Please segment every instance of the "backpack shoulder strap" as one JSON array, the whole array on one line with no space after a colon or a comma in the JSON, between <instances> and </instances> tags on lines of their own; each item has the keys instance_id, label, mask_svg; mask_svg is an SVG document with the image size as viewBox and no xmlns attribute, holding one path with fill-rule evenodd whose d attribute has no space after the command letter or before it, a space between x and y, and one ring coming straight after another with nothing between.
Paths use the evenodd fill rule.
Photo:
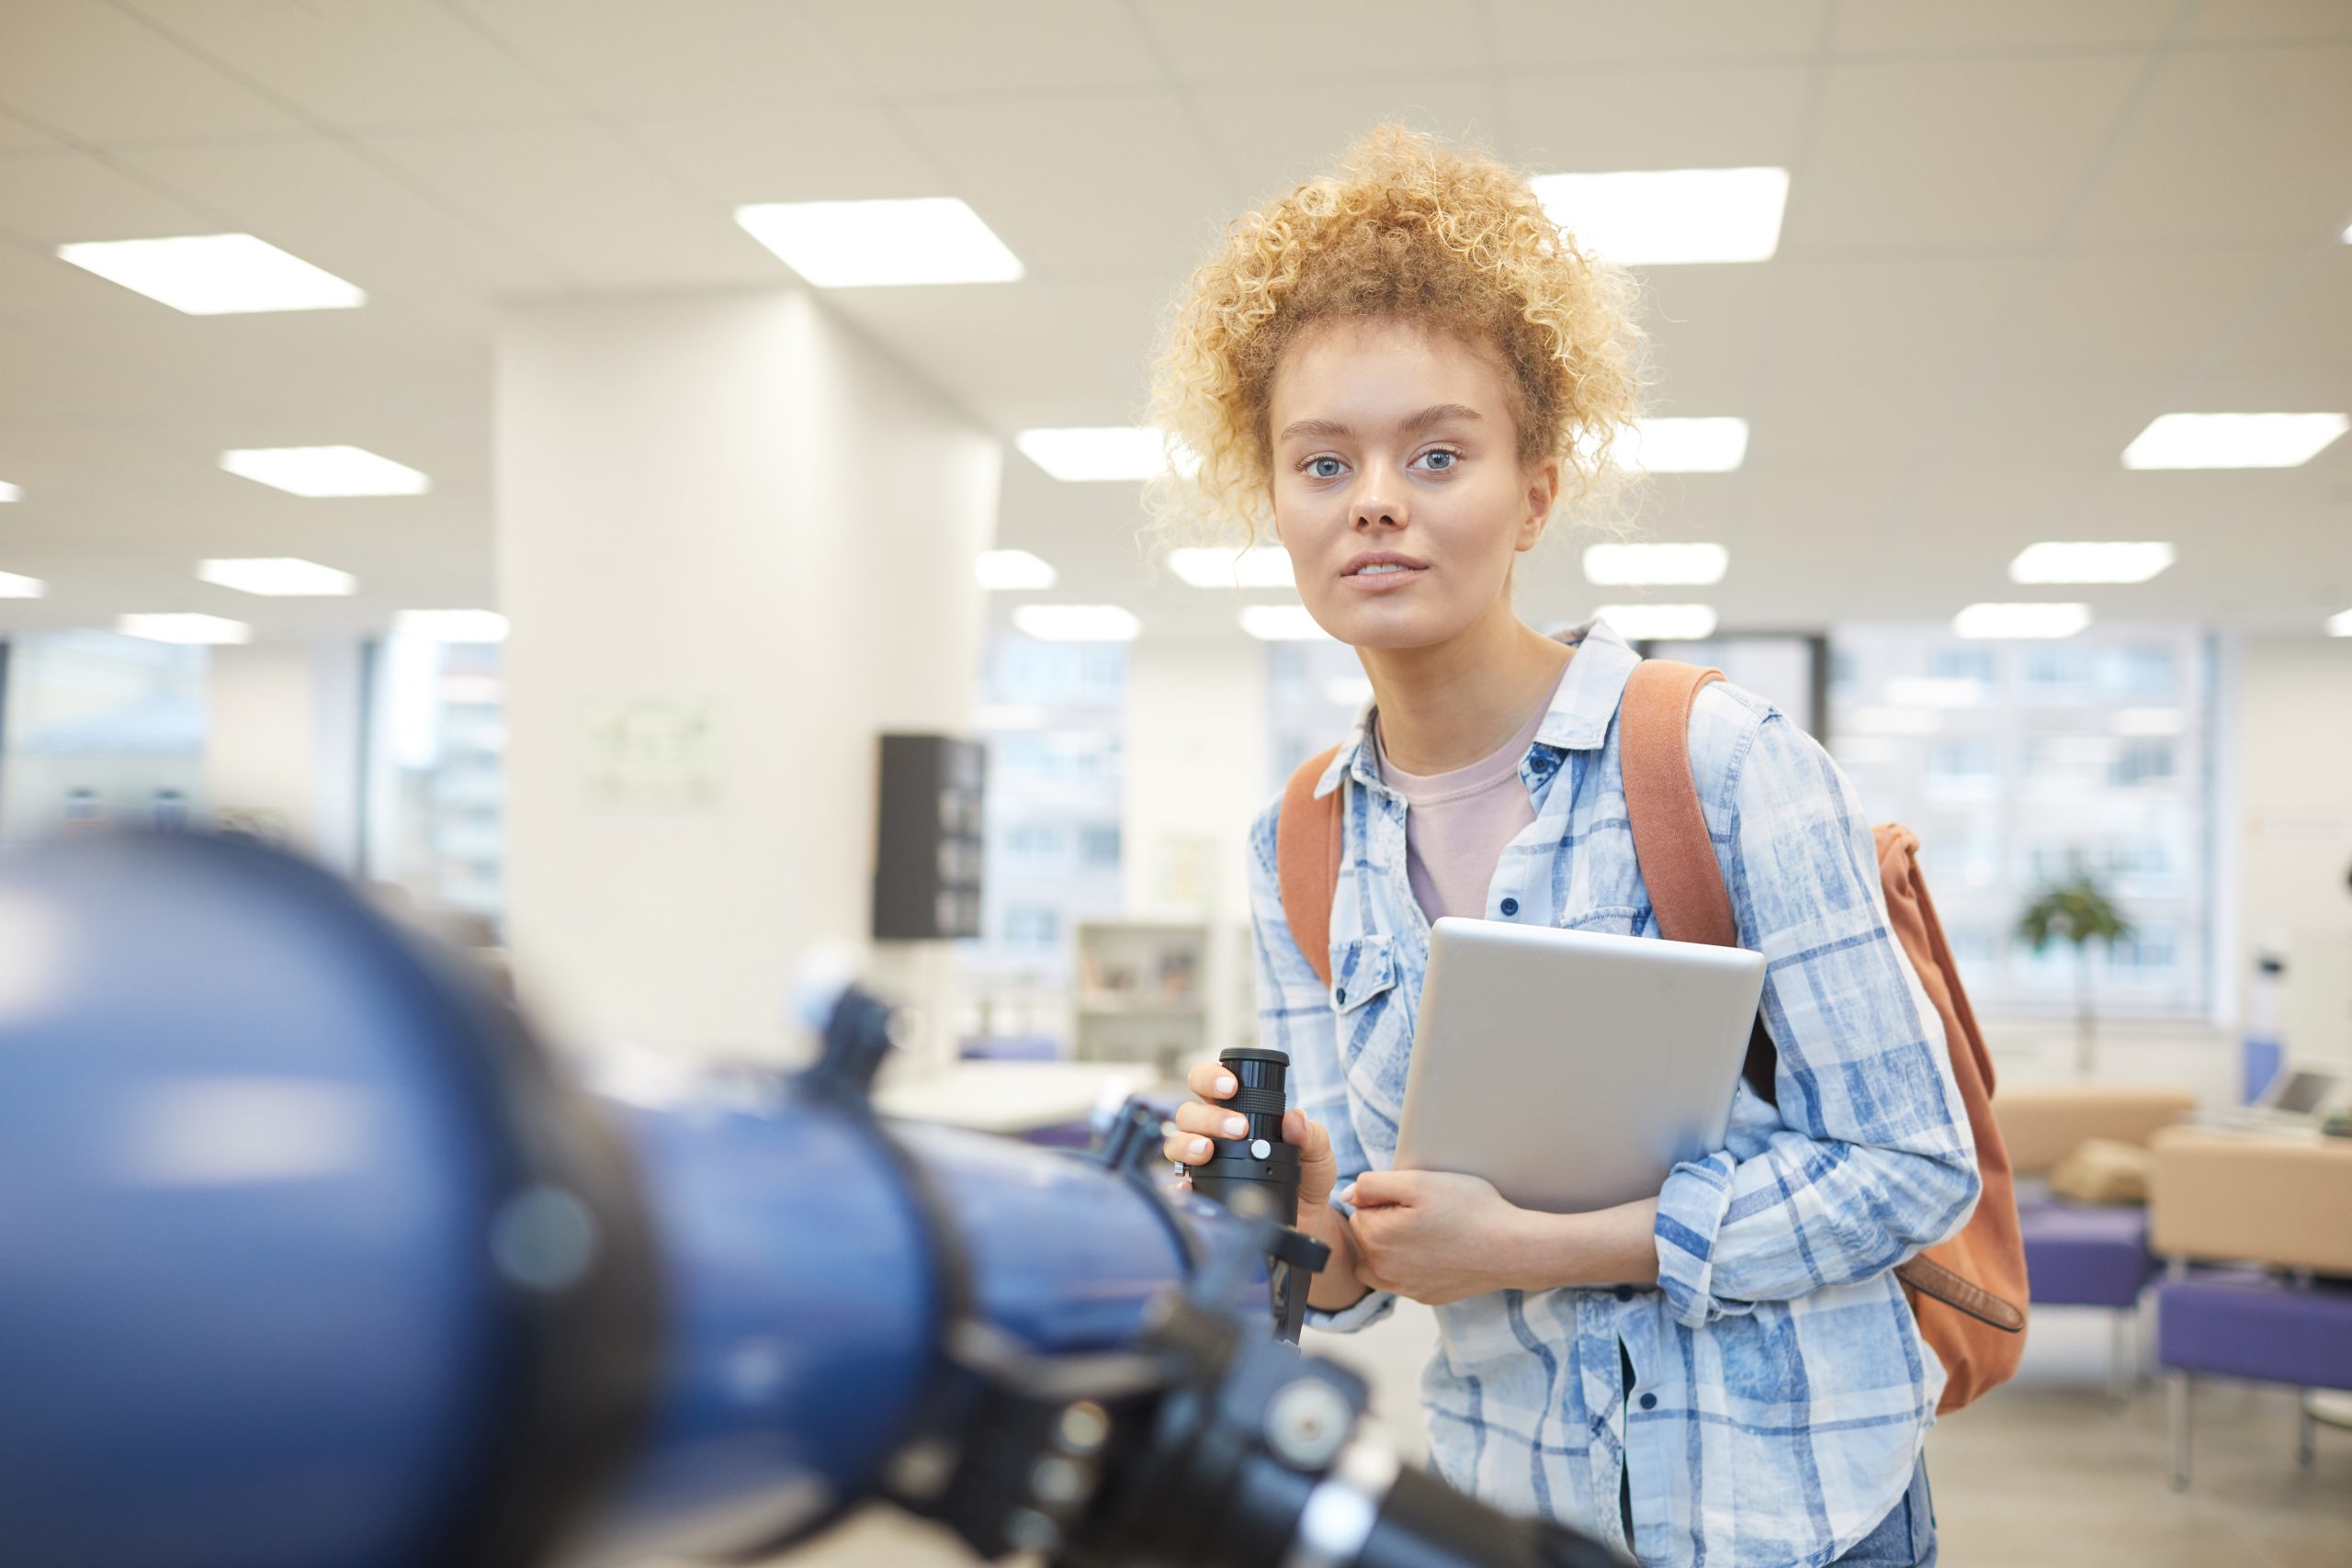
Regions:
<instances>
[{"instance_id":1,"label":"backpack shoulder strap","mask_svg":"<svg viewBox=\"0 0 2352 1568\"><path fill-rule=\"evenodd\" d=\"M1688 755L1688 718L1700 689L1723 678L1719 671L1672 661L1644 660L1629 678L1620 708L1621 756L1627 808L1641 873L1662 933L1670 940L1736 946L1735 916L1706 825Z\"/></svg>"},{"instance_id":2,"label":"backpack shoulder strap","mask_svg":"<svg viewBox=\"0 0 2352 1568\"><path fill-rule=\"evenodd\" d=\"M1277 821L1277 870L1283 912L1296 945L1327 987L1331 980L1329 945L1330 913L1341 858L1342 808L1346 784L1317 800L1314 788L1338 751L1336 745L1301 764L1287 782Z\"/></svg>"},{"instance_id":3,"label":"backpack shoulder strap","mask_svg":"<svg viewBox=\"0 0 2352 1568\"><path fill-rule=\"evenodd\" d=\"M1737 946L1736 917L1706 824L1689 759L1688 721L1700 690L1723 677L1716 670L1671 661L1645 659L1631 673L1620 707L1620 752L1628 814L1642 876L1661 933L1669 940ZM1776 1103L1777 1052L1759 1013L1752 1028L1743 1075L1755 1093L1768 1103Z\"/></svg>"}]
</instances>

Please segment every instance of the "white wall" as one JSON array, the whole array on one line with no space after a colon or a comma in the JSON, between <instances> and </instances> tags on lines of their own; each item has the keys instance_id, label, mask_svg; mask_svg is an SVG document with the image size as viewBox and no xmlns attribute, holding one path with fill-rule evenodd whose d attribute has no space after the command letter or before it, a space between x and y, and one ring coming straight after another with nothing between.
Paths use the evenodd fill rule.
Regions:
<instances>
[{"instance_id":1,"label":"white wall","mask_svg":"<svg viewBox=\"0 0 2352 1568\"><path fill-rule=\"evenodd\" d=\"M209 813L220 820L257 814L284 826L288 843L349 874L357 865L361 661L356 641L307 644L270 643L213 649L207 676L207 725L204 757L205 799Z\"/></svg>"},{"instance_id":2,"label":"white wall","mask_svg":"<svg viewBox=\"0 0 2352 1568\"><path fill-rule=\"evenodd\" d=\"M961 730L972 703L981 611L972 561L992 535L1001 457L997 444L798 290L537 305L511 310L501 330L496 410L496 564L506 615L508 930L518 981L540 1010L575 1036L628 1038L661 1046L797 1050L782 1009L800 960L819 942L863 943L869 923L877 733L892 728ZM598 721L631 717L636 751L621 756ZM935 977L943 966L899 953L898 972Z\"/></svg>"},{"instance_id":3,"label":"white wall","mask_svg":"<svg viewBox=\"0 0 2352 1568\"><path fill-rule=\"evenodd\" d=\"M1268 685L1265 646L1256 640L1156 638L1148 633L1131 648L1125 743L1122 844L1124 904L1130 916L1248 919L1249 908L1244 860L1248 828L1270 797Z\"/></svg>"},{"instance_id":4,"label":"white wall","mask_svg":"<svg viewBox=\"0 0 2352 1568\"><path fill-rule=\"evenodd\" d=\"M2326 1059L2352 1068L2352 889L2346 882L2352 866L2352 639L2317 637L2245 638L2236 649L2236 681L2224 682L2220 700L2236 702L2237 813L2222 829L2238 832L2237 963L2242 979L2263 944L2274 936L2285 938L2289 968L2284 1034L2291 1057Z\"/></svg>"}]
</instances>

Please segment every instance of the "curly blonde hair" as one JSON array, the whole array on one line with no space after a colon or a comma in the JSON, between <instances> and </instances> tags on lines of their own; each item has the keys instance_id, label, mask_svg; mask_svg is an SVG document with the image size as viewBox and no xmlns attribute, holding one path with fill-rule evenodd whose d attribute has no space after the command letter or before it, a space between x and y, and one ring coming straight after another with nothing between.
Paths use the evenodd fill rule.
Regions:
<instances>
[{"instance_id":1,"label":"curly blonde hair","mask_svg":"<svg viewBox=\"0 0 2352 1568\"><path fill-rule=\"evenodd\" d=\"M1618 493L1611 452L1634 420L1642 381L1644 335L1634 321L1635 288L1629 275L1580 248L1546 213L1524 179L1477 147L1457 149L1393 122L1374 128L1344 153L1340 168L1231 221L1216 254L1194 271L1176 304L1153 372L1150 418L1180 461L1147 487L1148 540L1166 545L1201 537L1253 543L1271 520L1270 389L1283 351L1311 325L1329 320L1399 319L1445 331L1499 356L1511 398L1522 462L1555 456L1563 463L1563 497L1589 510Z\"/></svg>"}]
</instances>

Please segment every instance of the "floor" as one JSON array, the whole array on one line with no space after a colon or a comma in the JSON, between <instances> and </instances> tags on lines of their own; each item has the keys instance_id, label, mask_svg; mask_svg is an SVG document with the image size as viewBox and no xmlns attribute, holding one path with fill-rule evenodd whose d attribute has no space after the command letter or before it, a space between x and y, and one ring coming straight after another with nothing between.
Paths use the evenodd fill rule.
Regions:
<instances>
[{"instance_id":1,"label":"floor","mask_svg":"<svg viewBox=\"0 0 2352 1568\"><path fill-rule=\"evenodd\" d=\"M2184 1495L2170 1490L2163 1385L2146 1377L2120 1409L2109 1409L2106 1389L2109 1325L2103 1312L2052 1308L2036 1315L2024 1365L2016 1382L1939 1426L1929 1438L1928 1461L1945 1564L2009 1568L2320 1568L2352 1562L2352 1431L2321 1427L2313 1465L2296 1464L2296 1396L2285 1390L2215 1382L2195 1389L2193 1483ZM1409 1304L1386 1323L1356 1337L1309 1336L1310 1348L1352 1363L1374 1382L1376 1411L1400 1450L1418 1456L1425 1443L1414 1392L1433 1332L1428 1311ZM2183 1082L2215 1102L2226 1101L2234 1079L2234 1049L2212 1032L2138 1027L2101 1042L2099 1076L2120 1081ZM780 1561L802 1568L934 1568L971 1561L958 1544L933 1528L876 1508L856 1517L822 1541ZM2074 1043L2064 1028L1989 1030L2004 1082L2033 1081L2071 1074Z\"/></svg>"}]
</instances>

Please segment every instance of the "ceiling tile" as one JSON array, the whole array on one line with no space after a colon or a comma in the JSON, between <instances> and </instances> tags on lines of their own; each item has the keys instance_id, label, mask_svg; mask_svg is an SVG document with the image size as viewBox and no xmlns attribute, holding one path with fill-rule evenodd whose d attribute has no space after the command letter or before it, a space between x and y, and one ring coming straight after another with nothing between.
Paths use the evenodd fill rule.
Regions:
<instances>
[{"instance_id":1,"label":"ceiling tile","mask_svg":"<svg viewBox=\"0 0 2352 1568\"><path fill-rule=\"evenodd\" d=\"M163 38L125 10L84 0L9 0L0 7L0 104L74 138L96 144L299 130L299 122L262 96Z\"/></svg>"},{"instance_id":2,"label":"ceiling tile","mask_svg":"<svg viewBox=\"0 0 2352 1568\"><path fill-rule=\"evenodd\" d=\"M1643 296L1638 319L1650 337L1651 372L1657 379L1650 405L1658 412L1679 414L1739 414L1760 370L1782 269L1756 265L1724 265L1641 268L1635 276Z\"/></svg>"},{"instance_id":3,"label":"ceiling tile","mask_svg":"<svg viewBox=\"0 0 2352 1568\"><path fill-rule=\"evenodd\" d=\"M1374 126L1391 119L1446 139L1467 139L1494 146L1500 141L1504 126L1490 80L1484 73L1453 77L1431 76L1410 83L1374 82L1349 85L1224 85L1203 87L1192 95L1210 145L1246 201L1264 201L1284 194L1296 184L1334 169L1348 146Z\"/></svg>"},{"instance_id":4,"label":"ceiling tile","mask_svg":"<svg viewBox=\"0 0 2352 1568\"><path fill-rule=\"evenodd\" d=\"M2243 323L2244 337L2233 344L2223 362L2224 370L2253 376L2272 368L2324 369L2352 367L2352 245L2337 243L2314 247L2285 278L2277 296L2261 300L2257 315Z\"/></svg>"},{"instance_id":5,"label":"ceiling tile","mask_svg":"<svg viewBox=\"0 0 2352 1568\"><path fill-rule=\"evenodd\" d=\"M2167 58L2084 209L2073 232L2083 243L2312 240L2338 232L2352 217L2352 190L2341 153L2352 144L2352 45L2303 45L2278 49L2182 51Z\"/></svg>"},{"instance_id":6,"label":"ceiling tile","mask_svg":"<svg viewBox=\"0 0 2352 1568\"><path fill-rule=\"evenodd\" d=\"M2352 38L2352 17L2339 0L2230 0L2225 4L2206 4L2194 7L2183 37L2196 40L2221 39L2239 40L2327 37L2341 39Z\"/></svg>"},{"instance_id":7,"label":"ceiling tile","mask_svg":"<svg viewBox=\"0 0 2352 1568\"><path fill-rule=\"evenodd\" d=\"M1794 173L1782 242L1784 254L1805 249L1897 250L1930 246L1973 250L2038 246L2051 242L2146 62L2137 55L2114 55L1962 62L1842 63L1832 69L1810 156Z\"/></svg>"},{"instance_id":8,"label":"ceiling tile","mask_svg":"<svg viewBox=\"0 0 2352 1568\"><path fill-rule=\"evenodd\" d=\"M520 243L454 206L411 173L354 145L321 137L257 144L184 146L128 151L120 156L141 171L234 224L376 294L418 298L473 297L549 287L560 277Z\"/></svg>"},{"instance_id":9,"label":"ceiling tile","mask_svg":"<svg viewBox=\"0 0 2352 1568\"><path fill-rule=\"evenodd\" d=\"M1130 368L1044 286L1031 279L1012 284L828 290L824 301L959 400L973 391L986 389L1001 394L1100 395L1124 391L1131 382Z\"/></svg>"},{"instance_id":10,"label":"ceiling tile","mask_svg":"<svg viewBox=\"0 0 2352 1568\"><path fill-rule=\"evenodd\" d=\"M493 36L506 42L562 86L599 111L621 114L689 112L718 105L754 105L862 96L864 85L835 50L803 20L798 8L766 0L452 0Z\"/></svg>"},{"instance_id":11,"label":"ceiling tile","mask_svg":"<svg viewBox=\"0 0 2352 1568\"><path fill-rule=\"evenodd\" d=\"M1628 69L1510 75L1504 83L1504 102L1519 160L1549 171L1579 172L1696 167L1788 166L1800 152L1810 72L1797 65L1706 65L1674 69Z\"/></svg>"},{"instance_id":12,"label":"ceiling tile","mask_svg":"<svg viewBox=\"0 0 2352 1568\"><path fill-rule=\"evenodd\" d=\"M1825 0L1786 0L1764 6L1747 0L1656 0L1638 6L1598 0L1487 0L1497 63L1505 68L1669 60L1694 62L1809 55L1815 48L1828 7Z\"/></svg>"},{"instance_id":13,"label":"ceiling tile","mask_svg":"<svg viewBox=\"0 0 2352 1568\"><path fill-rule=\"evenodd\" d=\"M435 5L386 5L375 0L125 0L125 4L220 64L331 125L359 130L551 118L567 112L568 103L508 52L456 13Z\"/></svg>"},{"instance_id":14,"label":"ceiling tile","mask_svg":"<svg viewBox=\"0 0 2352 1568\"><path fill-rule=\"evenodd\" d=\"M2069 377L2145 373L2158 386L2186 372L2219 344L2294 263L2296 253L2263 250L2069 256L2041 264L2011 318L1986 334L1985 346L1994 362L2012 371L2062 366Z\"/></svg>"},{"instance_id":15,"label":"ceiling tile","mask_svg":"<svg viewBox=\"0 0 2352 1568\"><path fill-rule=\"evenodd\" d=\"M1165 74L1148 39L1125 7L1088 0L1023 0L1017 8L998 5L946 4L909 8L884 5L837 5L810 8L810 21L882 96L888 98L1066 92L1097 93L1121 86L1165 86Z\"/></svg>"},{"instance_id":16,"label":"ceiling tile","mask_svg":"<svg viewBox=\"0 0 2352 1568\"><path fill-rule=\"evenodd\" d=\"M584 123L371 136L364 144L486 227L500 232L563 276L591 287L680 286L775 281L788 274L736 225L725 206L689 192L667 171L610 133Z\"/></svg>"},{"instance_id":17,"label":"ceiling tile","mask_svg":"<svg viewBox=\"0 0 2352 1568\"><path fill-rule=\"evenodd\" d=\"M197 206L178 201L107 160L85 152L63 151L18 152L0 158L0 230L46 248L79 241L166 237L219 231L220 224Z\"/></svg>"},{"instance_id":18,"label":"ceiling tile","mask_svg":"<svg viewBox=\"0 0 2352 1568\"><path fill-rule=\"evenodd\" d=\"M1413 0L1355 0L1341 12L1316 5L1267 5L1259 0L1135 0L1134 7L1174 75L1184 83L1348 81L1415 79L1490 66L1483 22L1473 9L1437 10Z\"/></svg>"},{"instance_id":19,"label":"ceiling tile","mask_svg":"<svg viewBox=\"0 0 2352 1568\"><path fill-rule=\"evenodd\" d=\"M1840 53L1934 50L1970 55L2064 47L2154 44L2163 39L2182 10L2180 0L1972 0L1965 6L1919 5L1914 0L1843 0L1837 12L1832 48Z\"/></svg>"},{"instance_id":20,"label":"ceiling tile","mask_svg":"<svg viewBox=\"0 0 2352 1568\"><path fill-rule=\"evenodd\" d=\"M1773 378L1809 382L1849 376L1908 406L1916 418L1940 405L1942 389L1977 359L1988 342L2005 331L2030 264L2003 260L1791 260L1774 265L1782 272L1778 313L1772 324L1769 365Z\"/></svg>"},{"instance_id":21,"label":"ceiling tile","mask_svg":"<svg viewBox=\"0 0 2352 1568\"><path fill-rule=\"evenodd\" d=\"M929 151L954 173L958 190L1023 262L1046 269L1133 269L1140 261L1187 270L1216 236L1231 205L1194 124L1174 95L1159 93L1092 99L1027 100L910 107L907 117Z\"/></svg>"},{"instance_id":22,"label":"ceiling tile","mask_svg":"<svg viewBox=\"0 0 2352 1568\"><path fill-rule=\"evenodd\" d=\"M895 114L865 105L842 103L808 106L745 106L715 107L695 114L633 119L625 126L626 134L712 198L731 206L753 202L840 200L936 196L950 188L947 172L900 131Z\"/></svg>"}]
</instances>

